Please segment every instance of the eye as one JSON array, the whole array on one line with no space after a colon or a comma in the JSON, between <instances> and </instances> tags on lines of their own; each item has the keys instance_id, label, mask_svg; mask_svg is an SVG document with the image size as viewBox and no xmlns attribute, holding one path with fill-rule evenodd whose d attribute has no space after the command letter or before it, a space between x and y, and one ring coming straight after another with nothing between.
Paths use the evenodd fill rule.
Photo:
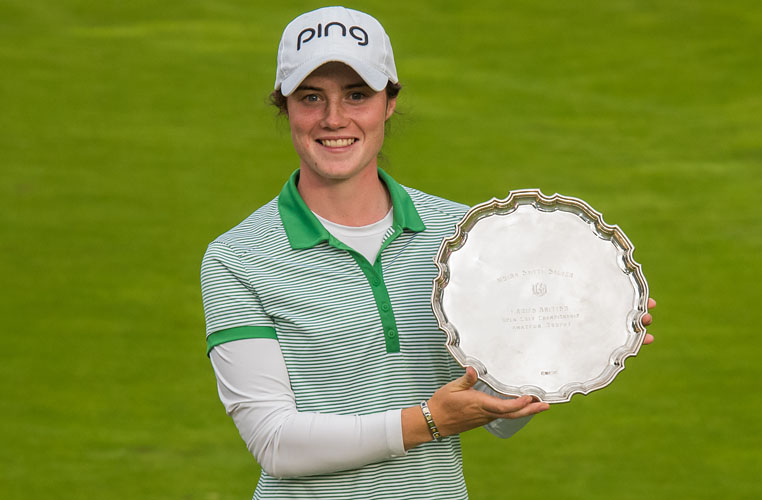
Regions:
<instances>
[{"instance_id":1,"label":"eye","mask_svg":"<svg viewBox=\"0 0 762 500\"><path fill-rule=\"evenodd\" d=\"M353 92L349 95L350 100L357 101L365 99L367 96L362 92Z\"/></svg>"},{"instance_id":2,"label":"eye","mask_svg":"<svg viewBox=\"0 0 762 500\"><path fill-rule=\"evenodd\" d=\"M304 96L303 96L302 100L305 102L311 103L318 102L320 97L316 94L308 94Z\"/></svg>"}]
</instances>

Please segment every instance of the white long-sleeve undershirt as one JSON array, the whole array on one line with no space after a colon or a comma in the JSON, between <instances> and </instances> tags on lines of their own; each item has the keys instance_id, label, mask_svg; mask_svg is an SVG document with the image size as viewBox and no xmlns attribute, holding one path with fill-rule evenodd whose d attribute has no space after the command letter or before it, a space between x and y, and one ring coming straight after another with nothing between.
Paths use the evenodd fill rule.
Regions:
<instances>
[{"instance_id":1,"label":"white long-sleeve undershirt","mask_svg":"<svg viewBox=\"0 0 762 500\"><path fill-rule=\"evenodd\" d=\"M405 454L403 440L400 409L369 415L345 415L298 412L284 359L278 341L273 339L244 339L218 345L211 351L210 356L217 379L220 398L228 413L232 418L248 448L262 468L273 477L288 477L312 475L347 470ZM385 232L392 224L394 212L391 208L383 219L369 225L358 227L343 226L327 220L315 214L327 230L341 241L358 251L370 262L374 261L381 246ZM514 420L496 420L485 426L488 431L501 438L508 438L529 421L528 417ZM495 396L497 394L480 382L474 387Z\"/></svg>"},{"instance_id":2,"label":"white long-sleeve undershirt","mask_svg":"<svg viewBox=\"0 0 762 500\"><path fill-rule=\"evenodd\" d=\"M273 339L244 339L221 344L212 349L210 357L217 379L219 396L227 412L232 418L249 450L263 469L273 477L295 477L347 470L405 454L402 435L401 410L397 409L369 415L345 415L298 412L284 359L278 341ZM529 417L512 420L496 420L485 426L491 433L503 438L511 436L528 422ZM479 389L490 393L489 388L479 382Z\"/></svg>"}]
</instances>

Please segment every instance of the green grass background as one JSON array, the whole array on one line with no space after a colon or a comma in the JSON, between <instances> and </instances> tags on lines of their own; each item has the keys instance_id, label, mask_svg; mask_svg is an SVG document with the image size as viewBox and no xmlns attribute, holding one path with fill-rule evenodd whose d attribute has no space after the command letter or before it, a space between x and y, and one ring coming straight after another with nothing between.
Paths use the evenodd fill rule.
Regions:
<instances>
[{"instance_id":1,"label":"green grass background","mask_svg":"<svg viewBox=\"0 0 762 500\"><path fill-rule=\"evenodd\" d=\"M470 204L522 187L582 197L623 228L633 242L656 300L655 344L643 350L609 388L552 408L507 442L476 430L463 436L466 475L472 499L543 498L761 498L762 452L760 338L762 227L762 5L757 1L661 0L386 2L347 3L376 15L390 32L404 89L385 149L385 167L402 183ZM0 0L0 325L4 347L0 369L0 497L8 499L54 498L249 499L259 472L217 399L214 379L206 356L197 270L207 243L274 196L297 163L286 126L264 102L274 80L275 53L282 28L295 15L322 4L314 2Z\"/></svg>"}]
</instances>

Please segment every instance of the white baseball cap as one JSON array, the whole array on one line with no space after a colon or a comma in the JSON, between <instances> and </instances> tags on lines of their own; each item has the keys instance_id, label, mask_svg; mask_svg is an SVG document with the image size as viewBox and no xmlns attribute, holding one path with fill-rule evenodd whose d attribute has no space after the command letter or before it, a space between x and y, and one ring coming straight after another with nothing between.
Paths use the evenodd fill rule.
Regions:
<instances>
[{"instance_id":1,"label":"white baseball cap","mask_svg":"<svg viewBox=\"0 0 762 500\"><path fill-rule=\"evenodd\" d=\"M341 62L351 67L375 91L382 91L389 81L397 83L398 79L390 40L380 23L370 15L355 10L336 6L322 8L303 14L291 21L285 29L279 44L275 85L275 90L279 89L284 96L290 95L308 75L320 66L328 62Z\"/></svg>"}]
</instances>

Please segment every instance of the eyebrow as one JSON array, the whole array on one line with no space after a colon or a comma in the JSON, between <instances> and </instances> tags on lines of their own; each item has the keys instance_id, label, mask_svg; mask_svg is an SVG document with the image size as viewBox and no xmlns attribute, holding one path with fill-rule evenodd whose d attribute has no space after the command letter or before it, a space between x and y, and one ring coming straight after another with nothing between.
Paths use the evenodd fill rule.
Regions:
<instances>
[{"instance_id":1,"label":"eyebrow","mask_svg":"<svg viewBox=\"0 0 762 500\"><path fill-rule=\"evenodd\" d=\"M344 87L345 91L347 89L353 89L358 88L369 87L369 85L363 81L360 82L351 84L350 84Z\"/></svg>"},{"instance_id":2,"label":"eyebrow","mask_svg":"<svg viewBox=\"0 0 762 500\"><path fill-rule=\"evenodd\" d=\"M342 86L342 90L347 90L359 88L370 87L364 81L360 81L360 82L349 84L343 87ZM325 89L317 87L306 85L299 85L294 91L321 91Z\"/></svg>"}]
</instances>

